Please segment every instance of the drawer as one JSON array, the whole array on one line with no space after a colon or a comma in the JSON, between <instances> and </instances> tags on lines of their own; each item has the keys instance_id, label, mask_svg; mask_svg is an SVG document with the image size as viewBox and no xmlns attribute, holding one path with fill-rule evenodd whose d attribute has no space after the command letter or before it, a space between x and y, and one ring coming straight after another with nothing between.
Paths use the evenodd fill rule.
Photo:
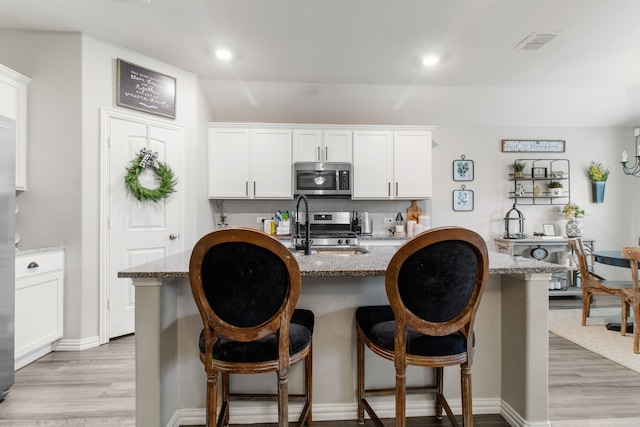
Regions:
<instances>
[{"instance_id":1,"label":"drawer","mask_svg":"<svg viewBox=\"0 0 640 427\"><path fill-rule=\"evenodd\" d=\"M44 252L20 255L16 256L15 265L15 278L19 279L58 270L62 270L64 266L64 251L53 251L51 252Z\"/></svg>"}]
</instances>

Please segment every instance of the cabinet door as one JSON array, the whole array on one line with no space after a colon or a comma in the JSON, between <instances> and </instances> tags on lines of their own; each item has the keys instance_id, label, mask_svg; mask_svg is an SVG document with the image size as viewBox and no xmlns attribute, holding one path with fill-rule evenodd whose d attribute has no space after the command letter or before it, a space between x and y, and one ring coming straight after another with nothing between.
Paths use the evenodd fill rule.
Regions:
<instances>
[{"instance_id":1,"label":"cabinet door","mask_svg":"<svg viewBox=\"0 0 640 427\"><path fill-rule=\"evenodd\" d=\"M352 132L339 130L329 130L324 132L323 136L324 148L324 160L328 162L337 162L352 163L352 149L353 145L352 138Z\"/></svg>"},{"instance_id":2,"label":"cabinet door","mask_svg":"<svg viewBox=\"0 0 640 427\"><path fill-rule=\"evenodd\" d=\"M30 79L6 67L0 65L0 115L8 117L16 121L16 157L15 184L16 190L27 190L27 147L27 85Z\"/></svg>"},{"instance_id":3,"label":"cabinet door","mask_svg":"<svg viewBox=\"0 0 640 427\"><path fill-rule=\"evenodd\" d=\"M322 134L320 131L312 130L297 130L293 132L293 162L314 162L321 161L322 157L321 156Z\"/></svg>"},{"instance_id":4,"label":"cabinet door","mask_svg":"<svg viewBox=\"0 0 640 427\"><path fill-rule=\"evenodd\" d=\"M393 133L385 131L358 131L353 134L353 180L354 184L353 199L389 199L391 195L391 185L393 177Z\"/></svg>"},{"instance_id":5,"label":"cabinet door","mask_svg":"<svg viewBox=\"0 0 640 427\"><path fill-rule=\"evenodd\" d=\"M250 198L250 171L250 131L246 129L209 129L209 197L221 199L230 198Z\"/></svg>"},{"instance_id":6,"label":"cabinet door","mask_svg":"<svg viewBox=\"0 0 640 427\"><path fill-rule=\"evenodd\" d=\"M394 181L393 198L418 199L424 199L432 196L432 167L431 132L419 131L421 132L402 131L394 133Z\"/></svg>"},{"instance_id":7,"label":"cabinet door","mask_svg":"<svg viewBox=\"0 0 640 427\"><path fill-rule=\"evenodd\" d=\"M292 130L272 129L251 130L251 181L250 194L255 198L282 199L293 199L292 182Z\"/></svg>"}]
</instances>

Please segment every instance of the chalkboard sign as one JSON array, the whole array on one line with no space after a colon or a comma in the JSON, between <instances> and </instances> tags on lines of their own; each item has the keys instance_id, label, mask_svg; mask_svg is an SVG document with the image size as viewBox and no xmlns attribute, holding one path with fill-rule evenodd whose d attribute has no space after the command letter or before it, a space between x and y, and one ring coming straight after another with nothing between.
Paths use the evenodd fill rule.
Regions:
<instances>
[{"instance_id":1,"label":"chalkboard sign","mask_svg":"<svg viewBox=\"0 0 640 427\"><path fill-rule=\"evenodd\" d=\"M175 110L176 78L160 73L117 59L117 105L145 112L175 119Z\"/></svg>"}]
</instances>

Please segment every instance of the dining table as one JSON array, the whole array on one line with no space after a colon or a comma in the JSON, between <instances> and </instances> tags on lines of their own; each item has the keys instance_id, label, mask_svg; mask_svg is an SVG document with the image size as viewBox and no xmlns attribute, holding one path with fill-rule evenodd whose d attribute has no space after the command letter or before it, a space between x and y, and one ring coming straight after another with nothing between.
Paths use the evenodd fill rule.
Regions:
<instances>
[{"instance_id":1,"label":"dining table","mask_svg":"<svg viewBox=\"0 0 640 427\"><path fill-rule=\"evenodd\" d=\"M595 262L607 265L626 268L631 268L630 259L623 257L622 250L604 250L598 251L591 252ZM621 328L621 324L616 322L606 323L606 329L619 332ZM627 333L633 333L633 329L634 327L633 322L627 322Z\"/></svg>"},{"instance_id":2,"label":"dining table","mask_svg":"<svg viewBox=\"0 0 640 427\"><path fill-rule=\"evenodd\" d=\"M620 267L630 268L630 260L622 256L622 250L604 250L602 251L596 251L592 252L592 256L594 257L594 261L603 264L615 266Z\"/></svg>"}]
</instances>

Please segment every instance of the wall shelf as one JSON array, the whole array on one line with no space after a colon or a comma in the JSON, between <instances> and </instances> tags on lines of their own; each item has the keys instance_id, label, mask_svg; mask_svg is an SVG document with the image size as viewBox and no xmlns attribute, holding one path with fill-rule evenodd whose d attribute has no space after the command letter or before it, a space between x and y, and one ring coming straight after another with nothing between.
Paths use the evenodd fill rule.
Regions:
<instances>
[{"instance_id":1,"label":"wall shelf","mask_svg":"<svg viewBox=\"0 0 640 427\"><path fill-rule=\"evenodd\" d=\"M516 204L521 205L564 205L570 203L570 163L568 159L516 159L516 162L523 162L527 164L527 168L522 172L522 176L516 173L509 174L509 181L513 183L513 189L509 193L509 198L514 199ZM552 190L548 187L553 181L562 184L559 194L553 194Z\"/></svg>"}]
</instances>

